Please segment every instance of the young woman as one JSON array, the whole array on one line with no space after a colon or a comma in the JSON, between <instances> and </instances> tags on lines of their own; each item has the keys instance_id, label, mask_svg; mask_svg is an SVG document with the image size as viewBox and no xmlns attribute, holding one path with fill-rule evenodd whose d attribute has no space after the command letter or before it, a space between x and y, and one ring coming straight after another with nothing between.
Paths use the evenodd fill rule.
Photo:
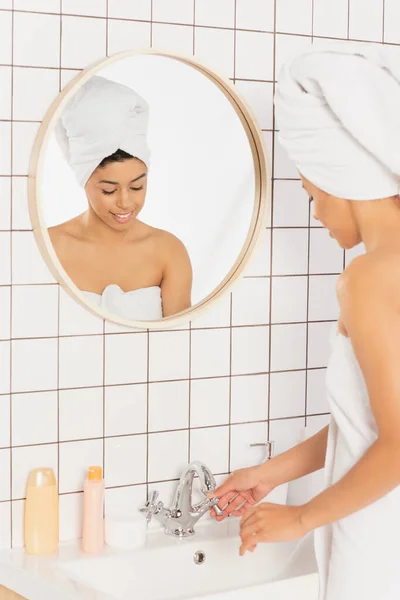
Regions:
<instances>
[{"instance_id":1,"label":"young woman","mask_svg":"<svg viewBox=\"0 0 400 600\"><path fill-rule=\"evenodd\" d=\"M215 493L225 510L221 520L230 514L241 516L241 554L255 550L258 543L299 539L315 529L315 546L320 575L320 600L396 600L400 597L399 541L400 537L400 183L400 56L384 48L364 46L357 53L343 48L309 51L286 64L281 74L275 101L280 140L299 170L303 186L313 202L315 216L342 248L349 249L363 242L367 252L353 261L339 278L337 292L340 308L340 317L332 332L332 352L326 380L331 411L331 424L305 442L262 465L233 472ZM325 467L327 488L303 506L282 506L266 502L256 506L276 486L315 471Z\"/></svg>"},{"instance_id":2,"label":"young woman","mask_svg":"<svg viewBox=\"0 0 400 600\"><path fill-rule=\"evenodd\" d=\"M148 113L147 104L132 89L96 75L81 87L66 107L56 129L57 138L65 157L85 191L88 202L87 211L67 222L49 229L49 235L62 266L78 288L83 291L91 302L129 320L154 320L176 314L191 306L192 271L189 256L182 242L170 233L147 225L138 218L145 202L150 152L146 140Z\"/></svg>"}]
</instances>

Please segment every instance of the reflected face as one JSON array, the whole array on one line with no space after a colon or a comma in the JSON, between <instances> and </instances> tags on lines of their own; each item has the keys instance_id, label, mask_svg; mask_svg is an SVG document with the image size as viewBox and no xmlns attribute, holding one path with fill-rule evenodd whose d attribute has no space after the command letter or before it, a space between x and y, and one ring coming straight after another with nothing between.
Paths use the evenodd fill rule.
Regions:
<instances>
[{"instance_id":1,"label":"reflected face","mask_svg":"<svg viewBox=\"0 0 400 600\"><path fill-rule=\"evenodd\" d=\"M103 167L98 167L92 174L85 187L86 194L91 208L97 216L106 224L116 230L123 231L129 228L144 206L147 187L147 166L136 157L119 162L112 162Z\"/></svg>"},{"instance_id":2,"label":"reflected face","mask_svg":"<svg viewBox=\"0 0 400 600\"><path fill-rule=\"evenodd\" d=\"M352 202L348 200L329 195L300 175L302 182L304 188L313 202L313 218L319 221L325 228L329 230L329 235L344 249L349 249L354 247L362 241L359 229L352 208Z\"/></svg>"}]
</instances>

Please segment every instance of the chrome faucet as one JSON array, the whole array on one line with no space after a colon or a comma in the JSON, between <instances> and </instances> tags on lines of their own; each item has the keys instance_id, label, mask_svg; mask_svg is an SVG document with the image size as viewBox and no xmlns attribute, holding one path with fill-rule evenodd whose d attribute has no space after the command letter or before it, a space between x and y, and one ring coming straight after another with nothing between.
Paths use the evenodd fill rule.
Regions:
<instances>
[{"instance_id":1,"label":"chrome faucet","mask_svg":"<svg viewBox=\"0 0 400 600\"><path fill-rule=\"evenodd\" d=\"M153 516L163 525L166 534L182 538L191 536L195 533L194 527L197 522L209 509L218 504L219 498L208 499L207 494L216 490L216 482L211 472L205 464L198 462L192 462L183 473L177 488L172 508L171 509L165 508L163 502L158 501L158 491L154 491L150 499L140 511L145 514L147 521L150 522ZM201 491L205 497L195 505L192 505L193 485L195 474L199 477Z\"/></svg>"}]
</instances>

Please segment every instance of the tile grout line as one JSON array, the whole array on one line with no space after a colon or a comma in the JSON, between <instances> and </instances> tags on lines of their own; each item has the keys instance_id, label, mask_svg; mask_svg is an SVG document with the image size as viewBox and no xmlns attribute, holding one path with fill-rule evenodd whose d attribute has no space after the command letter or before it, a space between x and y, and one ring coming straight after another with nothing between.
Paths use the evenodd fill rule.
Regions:
<instances>
[{"instance_id":1,"label":"tile grout line","mask_svg":"<svg viewBox=\"0 0 400 600\"><path fill-rule=\"evenodd\" d=\"M146 349L147 355L147 362L146 367L147 371L146 378L147 379L146 384L146 499L149 500L149 459L150 439L149 435L150 415L150 330L147 330L147 345Z\"/></svg>"},{"instance_id":2,"label":"tile grout line","mask_svg":"<svg viewBox=\"0 0 400 600\"><path fill-rule=\"evenodd\" d=\"M10 337L12 336L13 311L12 307L13 303L13 292L12 288L13 280L13 238L12 234L13 212L13 129L14 103L14 69L13 65L14 59L14 45L15 29L14 6L14 0L12 0L11 27L12 31L11 38L11 102L10 144L10 172L11 176L10 183L10 225L11 229L10 234ZM13 346L11 338L9 344L10 378L9 382L10 392L10 401L9 405L10 413L10 430L9 434L10 438L9 465L10 471L9 488L10 510L10 546L13 547L13 506L13 452L12 448L13 438L12 432L13 420L13 408L12 403L13 399L12 392L13 388L12 381L12 368Z\"/></svg>"},{"instance_id":3,"label":"tile grout line","mask_svg":"<svg viewBox=\"0 0 400 600\"><path fill-rule=\"evenodd\" d=\"M273 132L272 139L271 174L271 202L269 207L271 224L270 245L270 258L269 271L270 277L269 304L269 344L268 367L267 413L268 419L266 437L266 441L270 440L270 419L271 397L271 391L272 337L272 327L271 329L272 319L273 289L273 282L272 278L273 268L273 257L274 221L273 216L274 196L275 154L275 143L276 133ZM273 49L273 97L275 96L276 86L276 69L277 47L276 22L277 14L277 0L274 0L274 26ZM274 132L276 120L275 113L275 108L273 105L272 126Z\"/></svg>"}]
</instances>

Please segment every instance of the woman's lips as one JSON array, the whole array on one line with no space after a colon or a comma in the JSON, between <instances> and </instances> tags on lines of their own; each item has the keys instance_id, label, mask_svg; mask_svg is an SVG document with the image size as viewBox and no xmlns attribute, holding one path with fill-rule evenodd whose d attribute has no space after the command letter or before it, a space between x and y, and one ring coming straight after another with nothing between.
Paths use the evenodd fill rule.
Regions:
<instances>
[{"instance_id":1,"label":"woman's lips","mask_svg":"<svg viewBox=\"0 0 400 600\"><path fill-rule=\"evenodd\" d=\"M118 223L123 224L130 222L133 216L133 211L132 211L128 213L111 213L113 217Z\"/></svg>"}]
</instances>

